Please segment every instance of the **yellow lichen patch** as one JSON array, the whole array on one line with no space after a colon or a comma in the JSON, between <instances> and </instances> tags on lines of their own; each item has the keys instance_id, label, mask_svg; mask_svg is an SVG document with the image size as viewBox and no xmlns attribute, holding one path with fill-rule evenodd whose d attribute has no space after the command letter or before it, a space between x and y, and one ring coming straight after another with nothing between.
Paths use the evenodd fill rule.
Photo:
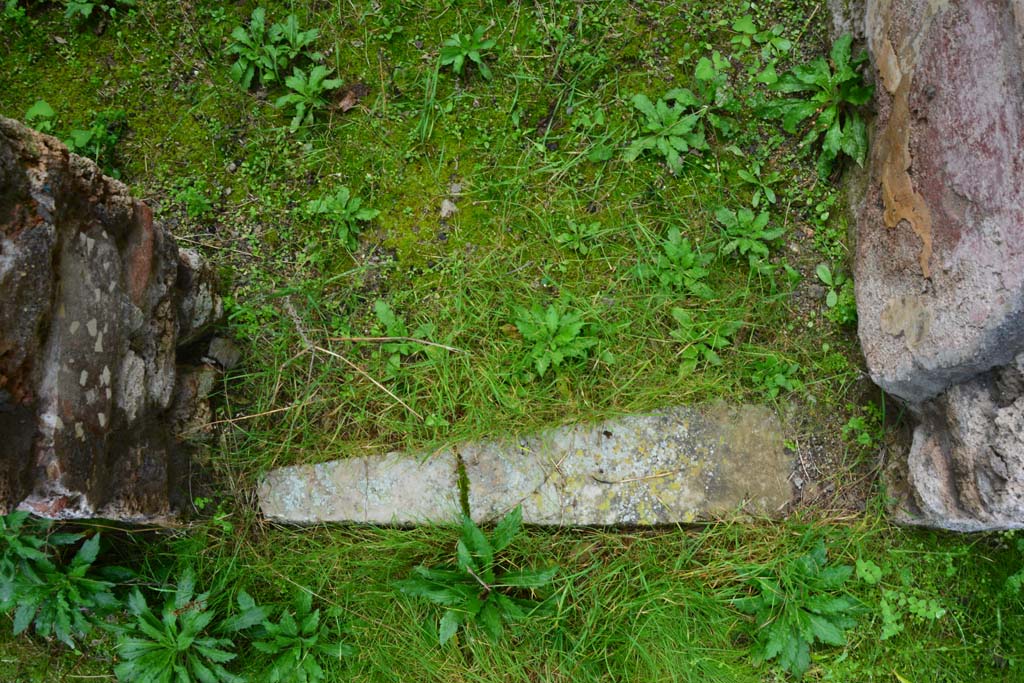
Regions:
<instances>
[{"instance_id":1,"label":"yellow lichen patch","mask_svg":"<svg viewBox=\"0 0 1024 683\"><path fill-rule=\"evenodd\" d=\"M919 261L924 278L930 278L930 260L932 252L931 215L925 200L914 188L909 172L911 161L909 146L909 94L912 74L902 71L897 82L893 67L899 63L887 40L883 45L889 45L888 53L883 49L884 59L879 59L879 70L886 89L894 82L898 83L893 94L893 102L889 118L880 138L880 174L884 208L884 220L887 228L895 228L904 220L908 222L922 243Z\"/></svg>"}]
</instances>

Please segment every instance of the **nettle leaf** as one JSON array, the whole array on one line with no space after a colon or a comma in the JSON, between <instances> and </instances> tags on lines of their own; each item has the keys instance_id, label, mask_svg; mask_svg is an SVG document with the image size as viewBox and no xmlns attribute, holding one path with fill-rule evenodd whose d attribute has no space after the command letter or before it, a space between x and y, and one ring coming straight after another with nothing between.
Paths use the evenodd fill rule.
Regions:
<instances>
[{"instance_id":1,"label":"nettle leaf","mask_svg":"<svg viewBox=\"0 0 1024 683\"><path fill-rule=\"evenodd\" d=\"M486 536L473 521L470 517L464 515L462 525L462 532L460 543L465 544L472 556L479 560L478 567L485 572L490 572L494 561L494 552Z\"/></svg>"},{"instance_id":2,"label":"nettle leaf","mask_svg":"<svg viewBox=\"0 0 1024 683\"><path fill-rule=\"evenodd\" d=\"M525 588L530 589L543 587L550 583L557 572L557 568L549 568L541 570L522 570L510 572L501 575L498 581L498 585L509 587Z\"/></svg>"},{"instance_id":3,"label":"nettle leaf","mask_svg":"<svg viewBox=\"0 0 1024 683\"><path fill-rule=\"evenodd\" d=\"M495 552L500 552L509 546L514 538L520 531L522 527L522 513L521 506L517 506L504 516L497 524L491 538L491 543Z\"/></svg>"},{"instance_id":4,"label":"nettle leaf","mask_svg":"<svg viewBox=\"0 0 1024 683\"><path fill-rule=\"evenodd\" d=\"M453 609L449 609L444 614L441 619L439 627L439 644L443 645L454 636L462 622L462 617L461 613Z\"/></svg>"}]
</instances>

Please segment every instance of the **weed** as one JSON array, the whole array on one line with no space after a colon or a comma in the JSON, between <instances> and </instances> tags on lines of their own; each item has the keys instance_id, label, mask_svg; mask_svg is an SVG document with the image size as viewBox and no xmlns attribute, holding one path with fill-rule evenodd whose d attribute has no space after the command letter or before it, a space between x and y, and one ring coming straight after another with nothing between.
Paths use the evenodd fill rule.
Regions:
<instances>
[{"instance_id":1,"label":"weed","mask_svg":"<svg viewBox=\"0 0 1024 683\"><path fill-rule=\"evenodd\" d=\"M869 403L863 409L863 414L857 415L852 415L842 428L842 438L867 448L874 448L880 444L884 436L884 420L883 409L874 403ZM852 404L847 406L848 411L853 412L855 408Z\"/></svg>"},{"instance_id":2,"label":"weed","mask_svg":"<svg viewBox=\"0 0 1024 683\"><path fill-rule=\"evenodd\" d=\"M733 253L754 257L767 258L770 252L769 244L781 237L784 231L780 228L766 229L771 217L767 210L755 214L752 210L745 208L734 211L725 207L719 207L715 212L715 217L725 230L720 242L719 253L726 255Z\"/></svg>"},{"instance_id":3,"label":"weed","mask_svg":"<svg viewBox=\"0 0 1024 683\"><path fill-rule=\"evenodd\" d=\"M334 237L348 249L355 249L357 245L357 239L361 229L360 224L372 220L380 214L378 210L363 206L362 198L353 195L347 187L341 187L332 195L324 195L317 199L308 201L305 206L305 211L308 216L327 219L334 226Z\"/></svg>"},{"instance_id":4,"label":"weed","mask_svg":"<svg viewBox=\"0 0 1024 683\"><path fill-rule=\"evenodd\" d=\"M44 551L47 544L45 539L40 536L47 528L25 512L13 512L0 518L0 582L5 589L13 588L13 583L20 573L25 564L44 560L48 557ZM0 592L0 602L8 606L12 601L12 596L5 590Z\"/></svg>"},{"instance_id":5,"label":"weed","mask_svg":"<svg viewBox=\"0 0 1024 683\"><path fill-rule=\"evenodd\" d=\"M420 325L410 335L404 321L396 315L386 301L379 299L374 304L375 315L382 326L389 341L382 343L380 348L387 358L386 367L389 375L396 376L399 371L402 358L433 347L427 347L412 340L416 339L427 340L434 333L434 325L427 323Z\"/></svg>"},{"instance_id":6,"label":"weed","mask_svg":"<svg viewBox=\"0 0 1024 683\"><path fill-rule=\"evenodd\" d=\"M677 325L670 333L672 337L684 345L679 354L680 361L679 368L679 375L688 375L693 373L702 362L714 366L721 366L723 362L718 352L732 345L732 338L742 326L742 321L725 318L697 319L689 310L681 308L673 308L671 314Z\"/></svg>"},{"instance_id":7,"label":"weed","mask_svg":"<svg viewBox=\"0 0 1024 683\"><path fill-rule=\"evenodd\" d=\"M209 593L195 594L195 578L192 570L188 568L179 579L173 597L165 601L160 616L154 614L140 591L136 589L129 595L128 604L129 613L134 617L134 623L123 629L117 640L117 650L121 661L113 668L119 681L167 681L213 683L244 683L244 678L229 673L222 665L236 658L232 639L211 636L211 625L217 614L208 608ZM237 629L249 620L255 620L258 615L250 613L246 618L238 617L227 624Z\"/></svg>"},{"instance_id":8,"label":"weed","mask_svg":"<svg viewBox=\"0 0 1024 683\"><path fill-rule=\"evenodd\" d=\"M45 100L39 99L25 112L25 120L27 124L42 133L52 134L55 130L55 123L56 113Z\"/></svg>"},{"instance_id":9,"label":"weed","mask_svg":"<svg viewBox=\"0 0 1024 683\"><path fill-rule=\"evenodd\" d=\"M567 359L583 359L588 357L591 348L597 344L597 339L583 332L587 324L579 311L568 311L563 304L549 304L546 309L536 303L531 309L517 308L515 325L525 341L533 344L527 356L527 361L541 378L550 369L557 369Z\"/></svg>"},{"instance_id":10,"label":"weed","mask_svg":"<svg viewBox=\"0 0 1024 683\"><path fill-rule=\"evenodd\" d=\"M633 161L645 151L654 150L664 156L672 173L679 173L682 169L682 155L691 149L706 150L708 146L702 129L699 125L702 112L685 113L687 107L700 104L693 93L685 89L673 89L653 104L645 94L636 94L631 100L634 106L645 118L642 129L641 136L634 140L626 151L624 157L625 161Z\"/></svg>"},{"instance_id":11,"label":"weed","mask_svg":"<svg viewBox=\"0 0 1024 683\"><path fill-rule=\"evenodd\" d=\"M213 211L213 205L209 198L209 188L205 180L199 177L186 182L179 186L177 190L172 192L172 198L175 202L183 205L188 216L194 219L201 220Z\"/></svg>"},{"instance_id":12,"label":"weed","mask_svg":"<svg viewBox=\"0 0 1024 683\"><path fill-rule=\"evenodd\" d=\"M0 608L8 610L16 605L13 630L15 636L34 625L35 633L45 638L51 635L73 649L76 641L85 637L99 618L120 606L120 602L111 591L113 583L93 576L91 570L99 551L101 535L97 534L82 544L67 565L55 563L30 543L19 548L19 568L9 580L5 577L0 589ZM63 537L62 542L69 543L81 537Z\"/></svg>"},{"instance_id":13,"label":"weed","mask_svg":"<svg viewBox=\"0 0 1024 683\"><path fill-rule=\"evenodd\" d=\"M840 325L845 325L855 323L857 318L855 297L852 282L843 271L831 268L826 264L819 264L816 269L816 275L828 288L826 296L826 305L829 310L827 314L830 320Z\"/></svg>"},{"instance_id":14,"label":"weed","mask_svg":"<svg viewBox=\"0 0 1024 683\"><path fill-rule=\"evenodd\" d=\"M272 83L278 79L279 70L283 65L279 47L275 43L266 27L266 9L258 6L252 13L248 29L240 26L234 28L231 35L233 41L228 47L227 52L238 56L229 73L232 79L244 88L249 89L255 81L266 84Z\"/></svg>"},{"instance_id":15,"label":"weed","mask_svg":"<svg viewBox=\"0 0 1024 683\"><path fill-rule=\"evenodd\" d=\"M776 194L771 186L778 183L782 178L781 174L776 171L762 173L762 163L755 161L746 169L741 169L736 173L743 181L754 187L754 192L751 198L751 204L754 209L758 208L762 199L771 204L775 204L777 200Z\"/></svg>"},{"instance_id":16,"label":"weed","mask_svg":"<svg viewBox=\"0 0 1024 683\"><path fill-rule=\"evenodd\" d=\"M300 30L295 14L288 16L284 22L266 26L266 9L260 6L253 10L248 28L240 26L234 28L231 35L233 42L227 47L227 53L238 56L230 71L230 78L247 90L255 83L269 85L280 81L281 72L301 55L315 62L322 58L321 54L309 50L319 35L318 29Z\"/></svg>"},{"instance_id":17,"label":"weed","mask_svg":"<svg viewBox=\"0 0 1024 683\"><path fill-rule=\"evenodd\" d=\"M539 606L534 600L514 595L526 591L531 592L549 585L558 568L499 571L500 564L495 555L509 546L522 527L521 509L517 507L502 519L488 538L467 515L463 517L460 539L456 546L456 568L428 568L421 565L414 568L412 577L398 583L399 589L406 594L427 599L445 608L439 627L439 641L442 645L452 638L460 627L473 622L495 641L502 635L503 622L523 619Z\"/></svg>"},{"instance_id":18,"label":"weed","mask_svg":"<svg viewBox=\"0 0 1024 683\"><path fill-rule=\"evenodd\" d=\"M118 7L136 7L136 0L114 0L110 2L102 2L90 0L66 0L65 5L65 18L70 19L76 16L84 20L91 18L95 9L112 18L116 18Z\"/></svg>"},{"instance_id":19,"label":"weed","mask_svg":"<svg viewBox=\"0 0 1024 683\"><path fill-rule=\"evenodd\" d=\"M327 78L333 70L321 65L315 65L309 73L298 67L293 67L293 75L286 78L285 84L292 91L278 98L275 102L276 107L294 110L295 114L290 124L290 132L294 133L300 126L313 124L316 111L326 106L325 94L340 87L343 80Z\"/></svg>"},{"instance_id":20,"label":"weed","mask_svg":"<svg viewBox=\"0 0 1024 683\"><path fill-rule=\"evenodd\" d=\"M555 241L559 244L575 251L584 256L588 254L595 248L595 244L601 233L601 226L599 222L583 223L569 219L564 230L553 235Z\"/></svg>"},{"instance_id":21,"label":"weed","mask_svg":"<svg viewBox=\"0 0 1024 683\"><path fill-rule=\"evenodd\" d=\"M456 74L461 75L467 59L476 65L484 79L489 80L493 77L491 71L484 61L483 53L495 47L496 43L494 39L484 39L485 27L481 26L476 28L472 34L453 34L449 39L445 41L440 53L440 66L450 66Z\"/></svg>"},{"instance_id":22,"label":"weed","mask_svg":"<svg viewBox=\"0 0 1024 683\"><path fill-rule=\"evenodd\" d=\"M817 165L819 176L823 178L828 176L839 153L844 153L863 167L868 141L865 121L856 108L867 103L873 94L873 87L865 85L862 76L857 70L867 59L866 52L851 60L852 35L846 34L835 41L830 54L831 64L823 57L819 57L807 65L799 66L781 77L771 88L782 93L809 93L808 99L784 99L766 104L765 113L782 119L783 127L788 133L795 133L798 125L807 119L814 118L801 144L809 144L821 138L821 147Z\"/></svg>"},{"instance_id":23,"label":"weed","mask_svg":"<svg viewBox=\"0 0 1024 683\"><path fill-rule=\"evenodd\" d=\"M652 263L643 263L637 266L636 273L641 280L653 280L657 282L661 291L667 294L687 294L706 299L712 298L714 294L711 288L705 281L710 272L707 267L713 259L713 255L701 253L699 249L692 247L688 239L683 238L680 229L672 226Z\"/></svg>"},{"instance_id":24,"label":"weed","mask_svg":"<svg viewBox=\"0 0 1024 683\"><path fill-rule=\"evenodd\" d=\"M946 615L946 610L937 599L931 597L914 585L908 571L902 571L899 576L903 587L894 589L882 588L879 604L879 612L882 621L881 640L886 640L895 636L904 631L906 618L908 615L919 620L936 621ZM880 585L888 571L870 560L858 559L856 563L857 577L867 585L872 586Z\"/></svg>"},{"instance_id":25,"label":"weed","mask_svg":"<svg viewBox=\"0 0 1024 683\"><path fill-rule=\"evenodd\" d=\"M754 615L756 625L754 657L758 663L776 659L783 669L800 677L810 665L810 647L816 642L837 646L846 644L845 631L856 624L855 616L862 611L860 603L842 589L854 570L850 565L828 566L824 542L819 541L809 553L781 560L777 568L757 567L744 572L756 594L733 601L736 608L745 613Z\"/></svg>"},{"instance_id":26,"label":"weed","mask_svg":"<svg viewBox=\"0 0 1024 683\"><path fill-rule=\"evenodd\" d=\"M291 609L283 608L276 622L270 620L270 609L257 607L251 597L244 591L239 592L238 601L240 612L240 620L226 622L225 630L250 630L253 648L271 659L262 674L259 679L271 683L321 683L328 680L319 660L324 656L336 659L354 654L355 650L348 644L335 640L329 627L321 622L321 610L312 608L312 592L304 588L295 591Z\"/></svg>"},{"instance_id":27,"label":"weed","mask_svg":"<svg viewBox=\"0 0 1024 683\"><path fill-rule=\"evenodd\" d=\"M768 398L773 399L777 398L781 392L799 391L804 386L799 378L800 370L799 364L787 361L774 354L767 354L755 362L752 369L752 377L754 384L764 392Z\"/></svg>"},{"instance_id":28,"label":"weed","mask_svg":"<svg viewBox=\"0 0 1024 683\"><path fill-rule=\"evenodd\" d=\"M69 137L64 141L70 151L90 158L103 168L103 172L115 178L120 178L120 172L113 166L115 159L115 147L126 128L126 113L118 108L95 113L89 126L83 129L73 129Z\"/></svg>"}]
</instances>

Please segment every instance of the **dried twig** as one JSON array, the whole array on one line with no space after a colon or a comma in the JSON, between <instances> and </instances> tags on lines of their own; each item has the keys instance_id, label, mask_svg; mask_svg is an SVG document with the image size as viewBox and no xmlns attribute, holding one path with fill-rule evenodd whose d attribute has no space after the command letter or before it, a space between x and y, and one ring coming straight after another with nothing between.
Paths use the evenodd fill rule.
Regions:
<instances>
[{"instance_id":1,"label":"dried twig","mask_svg":"<svg viewBox=\"0 0 1024 683\"><path fill-rule=\"evenodd\" d=\"M327 341L354 342L373 342L378 343L401 342L409 342L441 348L451 352L466 353L466 351L458 348L430 341L412 337L403 337L329 337Z\"/></svg>"},{"instance_id":2,"label":"dried twig","mask_svg":"<svg viewBox=\"0 0 1024 683\"><path fill-rule=\"evenodd\" d=\"M361 368L340 354L328 349L317 346L312 346L311 348L341 360L354 370L369 380L376 386L393 398L410 412L422 421L424 420L423 416L409 406L409 405Z\"/></svg>"}]
</instances>

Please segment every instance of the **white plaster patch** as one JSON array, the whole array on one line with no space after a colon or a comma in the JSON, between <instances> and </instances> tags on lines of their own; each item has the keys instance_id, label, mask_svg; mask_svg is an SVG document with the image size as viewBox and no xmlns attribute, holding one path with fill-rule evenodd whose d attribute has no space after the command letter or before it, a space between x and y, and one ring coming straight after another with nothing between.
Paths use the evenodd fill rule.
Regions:
<instances>
[{"instance_id":1,"label":"white plaster patch","mask_svg":"<svg viewBox=\"0 0 1024 683\"><path fill-rule=\"evenodd\" d=\"M88 380L88 371L83 369L81 372L79 382L80 386L84 387Z\"/></svg>"},{"instance_id":2,"label":"white plaster patch","mask_svg":"<svg viewBox=\"0 0 1024 683\"><path fill-rule=\"evenodd\" d=\"M100 386L110 386L111 375L110 371L109 366L105 365L100 375Z\"/></svg>"},{"instance_id":3,"label":"white plaster patch","mask_svg":"<svg viewBox=\"0 0 1024 683\"><path fill-rule=\"evenodd\" d=\"M94 347L94 352L99 353L103 352L103 347L102 342L103 338L103 334L104 333L100 332L97 337Z\"/></svg>"},{"instance_id":4,"label":"white plaster patch","mask_svg":"<svg viewBox=\"0 0 1024 683\"><path fill-rule=\"evenodd\" d=\"M71 334L74 335L80 327L80 322L76 320L72 322L69 329Z\"/></svg>"},{"instance_id":5,"label":"white plaster patch","mask_svg":"<svg viewBox=\"0 0 1024 683\"><path fill-rule=\"evenodd\" d=\"M106 415L101 412L97 414L97 416L100 427L106 427Z\"/></svg>"},{"instance_id":6,"label":"white plaster patch","mask_svg":"<svg viewBox=\"0 0 1024 683\"><path fill-rule=\"evenodd\" d=\"M95 337L97 334L97 320L94 318L89 320L86 324L87 329L90 337Z\"/></svg>"},{"instance_id":7,"label":"white plaster patch","mask_svg":"<svg viewBox=\"0 0 1024 683\"><path fill-rule=\"evenodd\" d=\"M95 245L95 239L86 236L85 240L86 248L87 255L91 255L93 249Z\"/></svg>"},{"instance_id":8,"label":"white plaster patch","mask_svg":"<svg viewBox=\"0 0 1024 683\"><path fill-rule=\"evenodd\" d=\"M61 430L64 428L64 424L59 416L54 416L54 430Z\"/></svg>"},{"instance_id":9,"label":"white plaster patch","mask_svg":"<svg viewBox=\"0 0 1024 683\"><path fill-rule=\"evenodd\" d=\"M76 435L79 439L83 441L85 440L85 436L83 424L80 422L75 422L75 431Z\"/></svg>"}]
</instances>

